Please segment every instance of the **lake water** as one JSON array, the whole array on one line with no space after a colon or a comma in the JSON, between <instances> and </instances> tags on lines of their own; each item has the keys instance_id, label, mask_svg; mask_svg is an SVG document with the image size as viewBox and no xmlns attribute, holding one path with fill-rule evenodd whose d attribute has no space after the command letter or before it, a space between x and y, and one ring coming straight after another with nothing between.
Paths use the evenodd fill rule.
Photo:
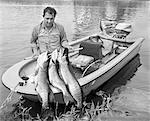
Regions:
<instances>
[{"instance_id":1,"label":"lake water","mask_svg":"<svg viewBox=\"0 0 150 121\"><path fill-rule=\"evenodd\" d=\"M56 17L56 21L64 26L69 42L74 40L99 31L99 20L108 16L112 16L123 22L127 22L131 23L133 28L133 32L127 38L133 38L144 37L145 39L140 51L139 55L129 64L124 68L114 77L107 83L102 87L104 90L109 92L113 91L112 88L121 86L122 85L126 85L133 88L139 89L145 92L150 92L150 33L149 35L150 29L150 1L132 0L127 0L125 1L121 0L117 1L117 0L107 1L103 0L99 1L94 0L94 1L90 0L84 1L86 0L78 1L67 1L63 2L54 1L49 3L40 1L30 0L34 2L29 3L23 0L20 3L16 2L12 2L8 0L6 1L2 0L0 6L0 76L10 67L21 60L28 56L31 56L30 43L29 44L32 30L35 25L42 21L42 15L43 9L47 6L51 6L55 7L58 13ZM0 81L0 105L4 101L10 91L4 87ZM141 63L140 67L137 66ZM9 80L13 82L13 80Z\"/></svg>"}]
</instances>

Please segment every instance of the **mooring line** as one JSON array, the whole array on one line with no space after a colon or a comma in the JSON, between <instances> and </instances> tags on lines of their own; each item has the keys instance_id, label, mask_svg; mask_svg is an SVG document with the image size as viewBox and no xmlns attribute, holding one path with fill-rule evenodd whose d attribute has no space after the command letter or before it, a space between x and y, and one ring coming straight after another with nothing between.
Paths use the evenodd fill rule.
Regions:
<instances>
[{"instance_id":1,"label":"mooring line","mask_svg":"<svg viewBox=\"0 0 150 121\"><path fill-rule=\"evenodd\" d=\"M3 102L0 108L0 110L4 108L6 106L8 102L10 102L13 95L13 94L17 92L17 89L15 89L19 86L19 82L12 90L11 88L11 91L8 95L7 97Z\"/></svg>"}]
</instances>

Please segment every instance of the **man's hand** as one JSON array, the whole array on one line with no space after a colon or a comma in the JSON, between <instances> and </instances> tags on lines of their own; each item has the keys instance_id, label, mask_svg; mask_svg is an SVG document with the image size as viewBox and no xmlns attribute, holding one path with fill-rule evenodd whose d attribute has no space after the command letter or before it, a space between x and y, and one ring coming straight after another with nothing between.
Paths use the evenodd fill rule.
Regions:
<instances>
[{"instance_id":1,"label":"man's hand","mask_svg":"<svg viewBox=\"0 0 150 121\"><path fill-rule=\"evenodd\" d=\"M41 52L39 47L35 44L32 44L31 46L31 50L33 54L32 57L34 58L38 57L38 54L39 56Z\"/></svg>"},{"instance_id":2,"label":"man's hand","mask_svg":"<svg viewBox=\"0 0 150 121\"><path fill-rule=\"evenodd\" d=\"M65 48L68 48L69 51L73 51L74 49L75 48L69 45Z\"/></svg>"}]
</instances>

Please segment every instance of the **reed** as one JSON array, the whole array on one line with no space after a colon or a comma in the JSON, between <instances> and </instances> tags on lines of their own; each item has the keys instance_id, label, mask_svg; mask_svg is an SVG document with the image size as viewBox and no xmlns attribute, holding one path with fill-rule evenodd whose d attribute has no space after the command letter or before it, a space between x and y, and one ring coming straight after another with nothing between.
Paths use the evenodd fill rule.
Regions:
<instances>
[{"instance_id":1,"label":"reed","mask_svg":"<svg viewBox=\"0 0 150 121\"><path fill-rule=\"evenodd\" d=\"M118 119L121 121L122 121L121 118L127 116L126 113L127 112L120 111L112 108L113 102L113 98L109 95L102 91L98 91L97 95L102 97L103 100L101 104L99 103L98 102L96 106L94 103L94 102L87 103L86 101L83 102L83 106L81 110L76 109L76 107L72 106L70 110L67 111L65 108L65 110L62 114L58 115L57 113L59 109L57 102L54 115L53 118L53 120L47 112L45 119L41 119L40 115L35 116L37 117L32 117L30 114L30 109L31 111L32 107L26 108L23 107L24 100L21 99L14 104L10 104L11 100L7 101L7 105L5 102L5 106L3 106L0 110L0 121L53 121L51 120L56 121L110 121ZM11 109L13 110L6 110L8 109L12 108Z\"/></svg>"}]
</instances>

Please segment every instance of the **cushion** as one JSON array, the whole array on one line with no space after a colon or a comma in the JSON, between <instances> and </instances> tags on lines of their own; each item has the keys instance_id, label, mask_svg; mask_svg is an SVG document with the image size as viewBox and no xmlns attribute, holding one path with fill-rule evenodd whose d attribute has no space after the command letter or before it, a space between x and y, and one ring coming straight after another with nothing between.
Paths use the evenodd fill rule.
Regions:
<instances>
[{"instance_id":1,"label":"cushion","mask_svg":"<svg viewBox=\"0 0 150 121\"><path fill-rule=\"evenodd\" d=\"M102 57L102 51L101 47L102 49L102 44L98 42L93 43L95 42L91 43L93 42L81 42L80 47L83 47L83 49L79 51L80 56L81 55L85 55L94 57L94 60L101 59L102 59L103 55Z\"/></svg>"},{"instance_id":2,"label":"cushion","mask_svg":"<svg viewBox=\"0 0 150 121\"><path fill-rule=\"evenodd\" d=\"M90 63L94 61L94 58L91 56L84 55L80 55L75 58L71 60L70 60L72 65L73 65L77 67L82 67L80 68L88 66L89 64Z\"/></svg>"}]
</instances>

